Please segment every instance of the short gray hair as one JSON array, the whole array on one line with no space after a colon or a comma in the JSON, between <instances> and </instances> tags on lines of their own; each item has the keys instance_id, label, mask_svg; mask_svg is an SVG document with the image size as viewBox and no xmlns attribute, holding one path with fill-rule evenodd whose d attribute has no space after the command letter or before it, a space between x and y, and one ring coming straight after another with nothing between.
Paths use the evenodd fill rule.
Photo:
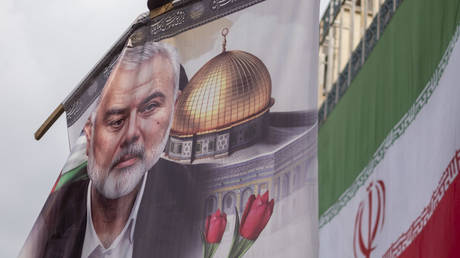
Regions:
<instances>
[{"instance_id":1,"label":"short gray hair","mask_svg":"<svg viewBox=\"0 0 460 258\"><path fill-rule=\"evenodd\" d=\"M150 41L148 41L143 44L138 46L132 47L126 47L120 55L117 66L121 67L127 70L132 70L136 69L139 65L148 61L155 57L157 55L161 55L169 60L173 69L174 95L174 100L176 99L177 93L179 87L180 67L180 63L178 55L176 49L170 45L165 43Z\"/></svg>"}]
</instances>

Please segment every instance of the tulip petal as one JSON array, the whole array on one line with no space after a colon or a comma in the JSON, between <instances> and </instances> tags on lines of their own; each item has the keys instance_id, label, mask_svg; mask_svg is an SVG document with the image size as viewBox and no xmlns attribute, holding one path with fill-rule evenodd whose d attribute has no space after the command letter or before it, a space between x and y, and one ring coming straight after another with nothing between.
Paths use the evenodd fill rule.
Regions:
<instances>
[{"instance_id":1,"label":"tulip petal","mask_svg":"<svg viewBox=\"0 0 460 258\"><path fill-rule=\"evenodd\" d=\"M262 196L258 195L257 198L250 198L253 203L249 203L249 200L243 215L244 219L241 223L240 234L243 238L251 240L256 240L260 234L266 226L273 212L274 202L273 198L269 203L268 200L269 194L267 190Z\"/></svg>"},{"instance_id":2,"label":"tulip petal","mask_svg":"<svg viewBox=\"0 0 460 258\"><path fill-rule=\"evenodd\" d=\"M209 243L220 243L221 240L226 226L227 221L226 218L226 214L223 212L221 213L219 208L216 212L207 218L206 223L207 230L206 231L206 241Z\"/></svg>"},{"instance_id":3,"label":"tulip petal","mask_svg":"<svg viewBox=\"0 0 460 258\"><path fill-rule=\"evenodd\" d=\"M241 219L240 228L241 230L241 226L242 228L246 220L246 218L253 203L255 199L255 195L253 193L248 199L244 212Z\"/></svg>"},{"instance_id":4,"label":"tulip petal","mask_svg":"<svg viewBox=\"0 0 460 258\"><path fill-rule=\"evenodd\" d=\"M208 215L205 222L205 235L207 238L209 227L211 217L212 216Z\"/></svg>"},{"instance_id":5,"label":"tulip petal","mask_svg":"<svg viewBox=\"0 0 460 258\"><path fill-rule=\"evenodd\" d=\"M267 203L268 201L269 195L269 191L268 190L263 194L262 198L262 202L264 203Z\"/></svg>"},{"instance_id":6,"label":"tulip petal","mask_svg":"<svg viewBox=\"0 0 460 258\"><path fill-rule=\"evenodd\" d=\"M263 220L263 227L265 227L268 222L269 221L272 214L273 208L273 200L267 205L267 209L266 207Z\"/></svg>"},{"instance_id":7,"label":"tulip petal","mask_svg":"<svg viewBox=\"0 0 460 258\"><path fill-rule=\"evenodd\" d=\"M220 230L222 233L221 239L223 235L224 231L225 232L227 221L226 223L226 219L225 221L221 221L221 226Z\"/></svg>"},{"instance_id":8,"label":"tulip petal","mask_svg":"<svg viewBox=\"0 0 460 258\"><path fill-rule=\"evenodd\" d=\"M255 240L263 229L265 225L263 221L265 211L267 207L267 203L262 203L262 197L259 195L253 202L253 204L249 207L249 211L246 215L245 221L241 224L240 233L244 238L251 240Z\"/></svg>"}]
</instances>

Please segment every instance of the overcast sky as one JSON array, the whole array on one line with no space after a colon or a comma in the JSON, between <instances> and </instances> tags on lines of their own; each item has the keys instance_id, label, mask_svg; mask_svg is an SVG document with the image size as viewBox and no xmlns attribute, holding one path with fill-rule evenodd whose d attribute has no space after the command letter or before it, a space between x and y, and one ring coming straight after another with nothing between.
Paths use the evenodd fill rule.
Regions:
<instances>
[{"instance_id":1,"label":"overcast sky","mask_svg":"<svg viewBox=\"0 0 460 258\"><path fill-rule=\"evenodd\" d=\"M34 140L33 133L54 109L83 78L137 16L146 10L146 0L100 0L96 1L86 0L47 0L43 1L21 0L0 0L0 87L3 99L0 103L1 133L3 140L0 144L0 159L3 169L3 177L0 181L0 204L1 208L0 233L0 257L15 257L22 246L69 152L64 114L38 143ZM321 0L321 14L325 8L327 0Z\"/></svg>"}]
</instances>

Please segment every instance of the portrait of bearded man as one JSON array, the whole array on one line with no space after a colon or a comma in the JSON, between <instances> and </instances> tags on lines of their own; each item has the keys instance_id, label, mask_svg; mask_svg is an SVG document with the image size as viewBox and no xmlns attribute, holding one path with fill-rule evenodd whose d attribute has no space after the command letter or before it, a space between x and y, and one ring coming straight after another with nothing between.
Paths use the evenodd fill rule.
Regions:
<instances>
[{"instance_id":1,"label":"portrait of bearded man","mask_svg":"<svg viewBox=\"0 0 460 258\"><path fill-rule=\"evenodd\" d=\"M175 102L180 93L179 88L180 65L175 49L167 44L155 42L147 42L134 47L127 47L123 50L100 95L96 106L84 128L86 139L87 166L83 168L87 174L87 178L70 183L50 195L19 257L195 257L200 248L199 221L201 208L199 200L200 195L196 180L186 167L160 158L167 142L173 118Z\"/></svg>"}]
</instances>

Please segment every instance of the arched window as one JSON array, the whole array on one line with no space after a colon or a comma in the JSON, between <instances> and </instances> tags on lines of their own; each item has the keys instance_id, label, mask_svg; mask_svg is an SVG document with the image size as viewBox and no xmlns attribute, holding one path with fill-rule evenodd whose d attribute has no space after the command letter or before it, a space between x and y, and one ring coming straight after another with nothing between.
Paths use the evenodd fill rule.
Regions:
<instances>
[{"instance_id":1,"label":"arched window","mask_svg":"<svg viewBox=\"0 0 460 258\"><path fill-rule=\"evenodd\" d=\"M306 175L308 175L308 171L309 161L305 161L304 165L303 174L304 182L307 181L308 176Z\"/></svg>"},{"instance_id":2,"label":"arched window","mask_svg":"<svg viewBox=\"0 0 460 258\"><path fill-rule=\"evenodd\" d=\"M275 179L274 188L274 192L275 190L274 195L275 199L278 200L280 197L280 177L278 177Z\"/></svg>"},{"instance_id":3,"label":"arched window","mask_svg":"<svg viewBox=\"0 0 460 258\"><path fill-rule=\"evenodd\" d=\"M259 194L262 195L268 190L268 185L267 183L263 183L259 185Z\"/></svg>"},{"instance_id":4,"label":"arched window","mask_svg":"<svg viewBox=\"0 0 460 258\"><path fill-rule=\"evenodd\" d=\"M299 174L296 170L296 172L294 172L293 179L293 190L296 190L300 184L299 180L300 178L299 179Z\"/></svg>"},{"instance_id":5,"label":"arched window","mask_svg":"<svg viewBox=\"0 0 460 258\"><path fill-rule=\"evenodd\" d=\"M217 209L217 198L214 196L210 196L206 199L205 208L205 214L206 216L211 214L215 212Z\"/></svg>"},{"instance_id":6,"label":"arched window","mask_svg":"<svg viewBox=\"0 0 460 258\"><path fill-rule=\"evenodd\" d=\"M283 198L288 196L290 191L289 174L287 173L282 176L282 196Z\"/></svg>"},{"instance_id":7,"label":"arched window","mask_svg":"<svg viewBox=\"0 0 460 258\"><path fill-rule=\"evenodd\" d=\"M228 193L224 195L222 206L223 207L223 211L227 214L233 214L234 212L234 208L236 205L236 197L235 193L231 192L228 192Z\"/></svg>"},{"instance_id":8,"label":"arched window","mask_svg":"<svg viewBox=\"0 0 460 258\"><path fill-rule=\"evenodd\" d=\"M253 193L253 192L252 188L246 188L243 192L243 194L241 196L241 203L240 212L242 213L244 210L246 206L246 204L249 198Z\"/></svg>"}]
</instances>

